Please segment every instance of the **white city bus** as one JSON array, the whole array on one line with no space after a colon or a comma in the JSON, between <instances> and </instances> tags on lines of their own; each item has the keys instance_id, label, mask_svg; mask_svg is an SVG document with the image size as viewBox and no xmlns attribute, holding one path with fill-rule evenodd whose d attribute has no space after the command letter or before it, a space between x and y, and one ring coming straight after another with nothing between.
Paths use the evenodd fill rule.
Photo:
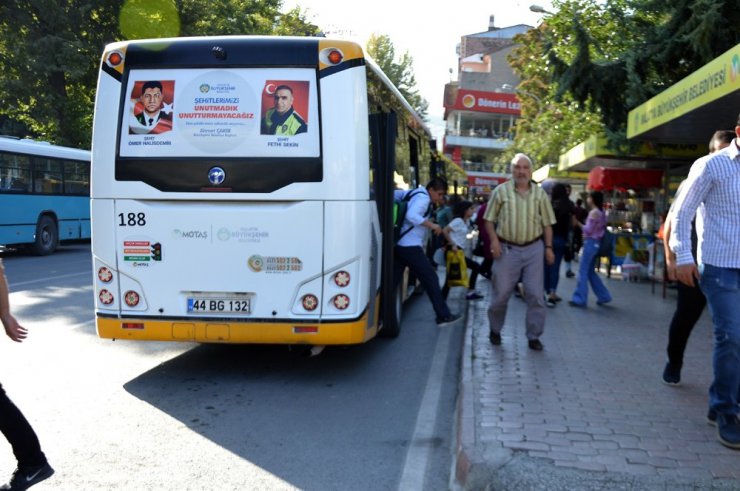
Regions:
<instances>
[{"instance_id":1,"label":"white city bus","mask_svg":"<svg viewBox=\"0 0 740 491\"><path fill-rule=\"evenodd\" d=\"M316 345L364 343L380 332L395 337L400 330L400 305L408 292L406 280L393 289L391 215L393 187L415 187L438 173L431 155L429 130L384 75L366 59L360 46L346 41L312 38L234 36L133 41L110 44L104 52L95 106L92 183L93 252L97 332L103 338L238 343L275 343ZM293 109L301 118L282 121L289 113L276 106L280 95L284 100L288 86ZM273 124L267 128L261 122L267 116Z\"/></svg>"}]
</instances>

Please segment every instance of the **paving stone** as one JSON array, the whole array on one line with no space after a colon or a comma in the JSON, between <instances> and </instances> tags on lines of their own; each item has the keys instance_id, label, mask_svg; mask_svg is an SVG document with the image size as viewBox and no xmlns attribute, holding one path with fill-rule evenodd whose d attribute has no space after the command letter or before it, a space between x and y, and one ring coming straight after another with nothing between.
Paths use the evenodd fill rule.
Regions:
<instances>
[{"instance_id":1,"label":"paving stone","mask_svg":"<svg viewBox=\"0 0 740 491\"><path fill-rule=\"evenodd\" d=\"M607 490L740 490L740 453L719 445L715 429L706 424L707 389L712 380L712 332L709 314L702 316L692 334L685 355L681 387L669 387L662 383L661 374L665 363L668 323L675 309L676 290L669 290L663 300L659 284L652 295L649 283L631 283L606 279L614 300L608 309L595 307L591 297L588 309L574 309L562 304L548 310L542 352L531 352L526 345L524 302L511 298L500 347L488 343L487 307L490 288L479 289L488 298L469 305L466 350L473 360L465 366L472 372L461 377L470 381L461 389L475 395L476 403L471 405L476 417L461 420L477 426L477 439L462 441L462 448L486 444L468 455L482 455L496 448L514 452L499 462L495 472L517 485L490 489ZM534 467L537 475L556 475L547 486L538 481L528 480ZM488 466L486 459L472 459L472 468ZM563 281L562 288L574 288L575 282ZM571 293L565 290L560 294L565 298Z\"/></svg>"}]
</instances>

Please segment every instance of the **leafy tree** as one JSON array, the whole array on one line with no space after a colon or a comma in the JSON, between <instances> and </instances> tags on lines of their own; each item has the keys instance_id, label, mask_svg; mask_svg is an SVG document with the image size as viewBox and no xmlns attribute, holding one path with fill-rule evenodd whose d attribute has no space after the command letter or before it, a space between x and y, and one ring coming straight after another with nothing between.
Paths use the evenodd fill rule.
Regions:
<instances>
[{"instance_id":1,"label":"leafy tree","mask_svg":"<svg viewBox=\"0 0 740 491\"><path fill-rule=\"evenodd\" d=\"M419 93L416 84L413 68L413 59L407 51L398 60L396 57L395 48L389 36L385 35L373 34L367 42L366 48L368 53L376 62L380 68L393 83L414 109L420 114L423 119L427 120L428 103Z\"/></svg>"},{"instance_id":2,"label":"leafy tree","mask_svg":"<svg viewBox=\"0 0 740 491\"><path fill-rule=\"evenodd\" d=\"M89 147L92 110L98 64L103 45L113 37L105 34L115 30L117 2L99 1L16 0L0 4L0 70L3 74L0 84L0 132L20 136L30 136L75 146Z\"/></svg>"},{"instance_id":3,"label":"leafy tree","mask_svg":"<svg viewBox=\"0 0 740 491\"><path fill-rule=\"evenodd\" d=\"M740 42L740 31L736 27L740 21L740 0L678 0L674 2L654 0L554 0L555 13L547 16L535 33L520 37L523 45L512 57L512 63L522 79L523 121L517 125L517 145L530 144L532 137L548 118L554 120L561 105L576 111L582 121L571 121L555 131L548 130L544 136L548 143L540 143L540 153L546 154L556 147L558 139L572 146L575 135L596 121L603 127L615 149L626 141L625 131L628 111L672 85ZM546 105L533 109L525 94L527 83L543 88Z\"/></svg>"},{"instance_id":4,"label":"leafy tree","mask_svg":"<svg viewBox=\"0 0 740 491\"><path fill-rule=\"evenodd\" d=\"M517 95L521 102L521 117L515 127L515 145L502 156L501 162L508 163L515 152L523 151L533 158L536 164L557 162L560 154L567 149L581 142L589 136L603 130L600 114L579 103L568 95L557 97L557 85L550 83L550 69L545 51L548 32L547 26L543 24L518 37L518 44L509 57L509 62L515 72L522 79L517 89Z\"/></svg>"},{"instance_id":5,"label":"leafy tree","mask_svg":"<svg viewBox=\"0 0 740 491\"><path fill-rule=\"evenodd\" d=\"M298 7L284 14L279 11L283 0L224 0L217 2L197 0L5 0L0 4L0 97L0 134L37 138L64 145L85 148L90 148L94 98L101 54L105 45L118 40L151 37L244 34L314 35L319 28L309 22Z\"/></svg>"}]
</instances>

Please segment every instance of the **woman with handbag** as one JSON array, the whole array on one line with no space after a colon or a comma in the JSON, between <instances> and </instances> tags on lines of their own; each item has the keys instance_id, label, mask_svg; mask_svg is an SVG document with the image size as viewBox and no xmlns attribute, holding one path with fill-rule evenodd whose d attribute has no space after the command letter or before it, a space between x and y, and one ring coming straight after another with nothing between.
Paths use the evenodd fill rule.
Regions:
<instances>
[{"instance_id":1,"label":"woman with handbag","mask_svg":"<svg viewBox=\"0 0 740 491\"><path fill-rule=\"evenodd\" d=\"M447 226L442 230L448 244L448 253L462 251L464 255L465 265L471 272L468 283L468 291L466 297L467 300L477 300L484 297L475 291L476 280L481 270L481 266L471 258L471 241L468 237L471 231L470 224L470 219L473 214L474 206L472 202L468 201L462 201L455 204L453 208L453 218ZM446 298L449 292L450 286L449 278L446 277L444 286L442 290L442 295Z\"/></svg>"}]
</instances>

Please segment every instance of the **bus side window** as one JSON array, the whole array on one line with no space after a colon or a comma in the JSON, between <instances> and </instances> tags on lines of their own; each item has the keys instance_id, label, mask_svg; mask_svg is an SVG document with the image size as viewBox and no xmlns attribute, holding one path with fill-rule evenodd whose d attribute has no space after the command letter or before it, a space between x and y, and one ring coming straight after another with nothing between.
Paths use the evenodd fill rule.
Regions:
<instances>
[{"instance_id":1,"label":"bus side window","mask_svg":"<svg viewBox=\"0 0 740 491\"><path fill-rule=\"evenodd\" d=\"M17 192L30 192L30 162L27 156L7 153L0 153L0 178L2 183L1 190Z\"/></svg>"},{"instance_id":2,"label":"bus side window","mask_svg":"<svg viewBox=\"0 0 740 491\"><path fill-rule=\"evenodd\" d=\"M68 161L64 161L64 194L81 195L89 195L89 175L88 164L83 162Z\"/></svg>"},{"instance_id":3,"label":"bus side window","mask_svg":"<svg viewBox=\"0 0 740 491\"><path fill-rule=\"evenodd\" d=\"M37 158L34 163L34 192L45 194L61 194L63 181L62 178L62 165L61 161L43 158Z\"/></svg>"}]
</instances>

